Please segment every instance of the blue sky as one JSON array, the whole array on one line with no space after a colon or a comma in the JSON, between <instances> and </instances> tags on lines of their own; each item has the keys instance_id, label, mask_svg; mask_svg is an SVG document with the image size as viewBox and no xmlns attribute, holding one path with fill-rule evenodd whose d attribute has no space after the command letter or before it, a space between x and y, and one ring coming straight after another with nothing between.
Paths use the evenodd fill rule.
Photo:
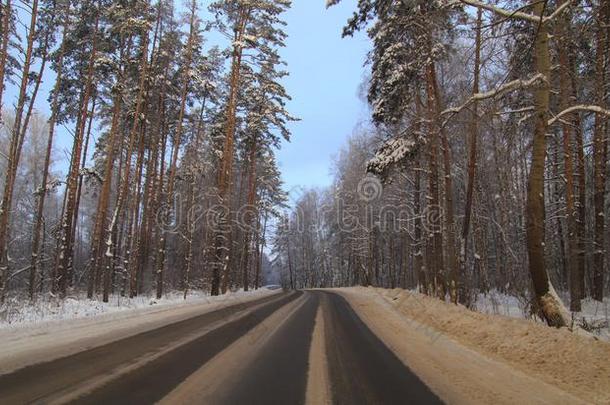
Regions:
<instances>
[{"instance_id":1,"label":"blue sky","mask_svg":"<svg viewBox=\"0 0 610 405\"><path fill-rule=\"evenodd\" d=\"M357 94L365 70L363 64L370 46L365 34L359 34L353 38L341 38L342 28L356 7L356 0L344 0L337 6L326 9L324 0L294 0L292 9L286 13L288 39L282 55L287 63L290 74L284 84L293 99L288 106L290 112L302 120L291 125L292 141L284 144L277 157L288 190L298 186L328 186L331 182L330 170L333 156L337 153L358 122L366 117L366 107Z\"/></svg>"}]
</instances>

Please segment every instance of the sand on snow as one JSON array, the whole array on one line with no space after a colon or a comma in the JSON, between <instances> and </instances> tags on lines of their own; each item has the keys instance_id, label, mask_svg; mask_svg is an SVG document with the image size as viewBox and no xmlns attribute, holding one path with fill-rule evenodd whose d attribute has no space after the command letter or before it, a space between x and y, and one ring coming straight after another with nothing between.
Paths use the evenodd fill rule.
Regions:
<instances>
[{"instance_id":1,"label":"sand on snow","mask_svg":"<svg viewBox=\"0 0 610 405\"><path fill-rule=\"evenodd\" d=\"M610 404L610 343L572 333L566 329L554 329L533 321L479 313L420 294L400 289L389 290L376 288L355 287L335 290L344 296L362 319L397 355L407 365L447 403L539 403L560 404L587 403Z\"/></svg>"}]
</instances>

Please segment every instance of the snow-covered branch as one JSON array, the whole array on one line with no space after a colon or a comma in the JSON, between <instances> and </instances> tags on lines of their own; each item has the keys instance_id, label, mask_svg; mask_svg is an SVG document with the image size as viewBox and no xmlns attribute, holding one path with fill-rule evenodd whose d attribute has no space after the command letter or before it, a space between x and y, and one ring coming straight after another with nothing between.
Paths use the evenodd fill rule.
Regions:
<instances>
[{"instance_id":1,"label":"snow-covered branch","mask_svg":"<svg viewBox=\"0 0 610 405\"><path fill-rule=\"evenodd\" d=\"M529 106L524 108L509 110L496 112L495 115L501 116L502 115L520 114L523 113L533 111L535 107L533 106Z\"/></svg>"},{"instance_id":2,"label":"snow-covered branch","mask_svg":"<svg viewBox=\"0 0 610 405\"><path fill-rule=\"evenodd\" d=\"M508 18L516 18L529 21L535 23L540 23L541 21L540 17L527 13L519 11L513 11L504 9L490 4L484 3L480 1L474 0L460 0L461 3L491 11L501 16Z\"/></svg>"},{"instance_id":3,"label":"snow-covered branch","mask_svg":"<svg viewBox=\"0 0 610 405\"><path fill-rule=\"evenodd\" d=\"M537 85L546 80L545 76L540 73L527 80L520 79L512 81L490 91L482 93L477 93L475 94L460 106L449 108L441 112L441 115L445 115L449 114L454 115L460 112L475 102L497 97L516 90L526 89Z\"/></svg>"},{"instance_id":4,"label":"snow-covered branch","mask_svg":"<svg viewBox=\"0 0 610 405\"><path fill-rule=\"evenodd\" d=\"M595 105L575 105L564 110L557 114L553 118L548 121L548 125L552 125L556 123L562 117L573 112L578 111L588 111L605 115L610 117L610 110L607 110Z\"/></svg>"},{"instance_id":5,"label":"snow-covered branch","mask_svg":"<svg viewBox=\"0 0 610 405\"><path fill-rule=\"evenodd\" d=\"M568 0L560 6L549 16L541 18L535 15L517 10L512 11L476 0L459 0L461 3L480 8L493 12L498 15L508 18L515 18L539 24L542 22L547 23L555 19L565 11L569 7L572 5L572 0Z\"/></svg>"}]
</instances>

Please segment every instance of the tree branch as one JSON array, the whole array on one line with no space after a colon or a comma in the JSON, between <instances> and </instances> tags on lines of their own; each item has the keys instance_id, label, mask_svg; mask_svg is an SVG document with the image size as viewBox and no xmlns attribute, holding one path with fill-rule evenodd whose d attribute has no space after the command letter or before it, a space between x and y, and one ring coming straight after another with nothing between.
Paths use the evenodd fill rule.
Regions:
<instances>
[{"instance_id":1,"label":"tree branch","mask_svg":"<svg viewBox=\"0 0 610 405\"><path fill-rule=\"evenodd\" d=\"M458 0L462 3L487 10L506 18L515 18L532 22L537 24L550 22L555 19L565 11L570 5L571 7L572 0L568 0L556 9L552 14L547 17L543 17L541 18L535 15L519 11L512 11L488 4L475 0Z\"/></svg>"},{"instance_id":2,"label":"tree branch","mask_svg":"<svg viewBox=\"0 0 610 405\"><path fill-rule=\"evenodd\" d=\"M576 105L568 108L562 111L549 120L548 123L549 126L555 124L562 117L573 112L578 111L587 111L602 114L610 117L610 110L607 110L595 105Z\"/></svg>"},{"instance_id":3,"label":"tree branch","mask_svg":"<svg viewBox=\"0 0 610 405\"><path fill-rule=\"evenodd\" d=\"M461 3L491 11L501 16L509 18L516 18L528 21L535 23L541 23L541 18L531 14L518 11L514 11L508 10L495 6L488 4L475 0L460 0Z\"/></svg>"},{"instance_id":4,"label":"tree branch","mask_svg":"<svg viewBox=\"0 0 610 405\"><path fill-rule=\"evenodd\" d=\"M454 115L466 108L472 103L496 97L512 91L528 88L536 85L546 79L543 74L540 73L527 80L518 79L505 84L493 90L483 93L476 93L464 103L457 107L449 108L441 112L441 116L449 114Z\"/></svg>"}]
</instances>

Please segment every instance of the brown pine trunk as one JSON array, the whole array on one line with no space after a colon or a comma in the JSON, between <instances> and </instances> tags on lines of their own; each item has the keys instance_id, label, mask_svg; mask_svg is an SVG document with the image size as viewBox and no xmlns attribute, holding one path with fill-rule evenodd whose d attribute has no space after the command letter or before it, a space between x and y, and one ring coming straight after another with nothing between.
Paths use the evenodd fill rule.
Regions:
<instances>
[{"instance_id":1,"label":"brown pine trunk","mask_svg":"<svg viewBox=\"0 0 610 405\"><path fill-rule=\"evenodd\" d=\"M450 280L449 291L452 302L457 302L457 287L458 283L457 260L455 249L455 226L453 200L453 180L451 168L451 152L445 128L439 126L439 132L443 162L444 178L445 221L446 239L446 246L443 255L446 256L448 271L448 275L444 264L440 268L441 272L439 276L440 288L438 292L440 298L444 300L447 292L447 275ZM437 79L436 68L432 63L432 77L434 84L436 111L435 119L438 127L440 124L440 113L443 107Z\"/></svg>"},{"instance_id":2,"label":"brown pine trunk","mask_svg":"<svg viewBox=\"0 0 610 405\"><path fill-rule=\"evenodd\" d=\"M158 166L159 124L148 136L146 123L144 123L142 132L140 149L145 148L146 141L149 137L149 148L147 157L145 175L143 168L140 172L138 182L139 188L142 182L142 176L144 176L144 184L141 199L143 204L140 208L139 199L136 208L136 216L141 218L141 222L134 225L133 246L129 256L136 258L130 261L130 278L129 295L131 299L138 294L143 284L144 268L148 260L151 231L150 211L152 211L153 192L154 188L153 183L157 177L156 172ZM150 64L151 67L157 66L158 57L160 53L160 43L163 36L162 14L163 10L162 3L159 1L155 28L152 43L152 48ZM152 116L159 117L162 113L162 95L159 95L159 101L158 108ZM151 117L151 112L154 108L152 100L145 114ZM164 93L165 81L162 82L160 93ZM156 123L160 122L159 118Z\"/></svg>"},{"instance_id":3,"label":"brown pine trunk","mask_svg":"<svg viewBox=\"0 0 610 405\"><path fill-rule=\"evenodd\" d=\"M89 146L96 105L96 96L94 96L92 102L91 111L90 109L87 127L87 131L85 136L82 155L83 155L79 173L75 204L74 209L72 233L70 240L74 243L76 243L75 235L78 222L84 176L83 172L86 167L87 159L87 153ZM74 264L72 264L68 269L67 279L71 287L74 276L73 278Z\"/></svg>"},{"instance_id":4,"label":"brown pine trunk","mask_svg":"<svg viewBox=\"0 0 610 405\"><path fill-rule=\"evenodd\" d=\"M422 167L416 167L415 170L415 180L413 197L415 222L414 223L414 236L416 247L414 251L414 270L418 277L420 293L429 294L426 270L423 261L423 246L426 244L422 238L421 185L421 177ZM416 108L417 122L414 129L417 132L421 132L421 123L424 117L422 115L422 106L419 89L417 89L415 102ZM421 158L416 162L421 166Z\"/></svg>"},{"instance_id":5,"label":"brown pine trunk","mask_svg":"<svg viewBox=\"0 0 610 405\"><path fill-rule=\"evenodd\" d=\"M576 265L578 288L583 299L585 291L586 258L586 171L584 151L583 131L579 113L573 113L574 124L573 125L575 138L576 156L576 174L577 180L575 183L578 189L575 201L576 211L575 217L576 237ZM577 85L575 77L575 73L571 73L571 98L573 101L577 100ZM570 72L575 72L574 62L573 58L569 58Z\"/></svg>"},{"instance_id":6,"label":"brown pine trunk","mask_svg":"<svg viewBox=\"0 0 610 405\"><path fill-rule=\"evenodd\" d=\"M527 246L529 261L529 268L533 283L534 293L538 303L541 314L549 325L557 327L567 326L568 320L563 305L551 285L545 265L545 254L544 250L545 234L545 213L544 182L546 151L546 139L550 92L551 66L546 23L540 23L535 41L535 66L537 73L543 74L546 79L534 92L535 108L535 127L533 136L531 165L527 187L526 213L527 217ZM546 6L546 2L540 2L535 4L533 8L536 15L542 17Z\"/></svg>"},{"instance_id":7,"label":"brown pine trunk","mask_svg":"<svg viewBox=\"0 0 610 405\"><path fill-rule=\"evenodd\" d=\"M62 30L62 39L57 62L57 73L51 110L51 115L48 123L49 127L48 139L42 178L40 187L37 191L38 197L34 229L33 231L30 274L29 281L29 296L32 301L34 298L36 277L40 263L40 245L41 233L44 221L43 216L46 196L50 162L54 136L56 120L58 111L58 90L61 84L63 77L63 60L65 48L65 39L68 26L69 10L68 6L65 12Z\"/></svg>"},{"instance_id":8,"label":"brown pine trunk","mask_svg":"<svg viewBox=\"0 0 610 405\"><path fill-rule=\"evenodd\" d=\"M61 236L62 237L59 257L57 274L58 280L58 290L61 297L65 297L68 283L68 275L70 274L73 263L73 229L76 225L75 221L75 215L79 176L84 136L89 110L89 103L91 95L93 91L93 82L95 70L95 63L97 56L97 37L99 21L99 15L96 20L90 59L88 65L87 76L78 124L76 129L72 151L72 162L66 182L66 204L61 226L62 227Z\"/></svg>"},{"instance_id":9,"label":"brown pine trunk","mask_svg":"<svg viewBox=\"0 0 610 405\"><path fill-rule=\"evenodd\" d=\"M90 262L90 266L88 284L88 298L92 298L100 275L101 257L103 253L102 240L107 217L107 213L110 200L110 194L114 167L115 155L117 147L117 135L119 123L121 119L122 97L119 90L115 95L114 100L113 116L106 147L106 154L104 178L98 198L97 209L91 242L91 248L92 252Z\"/></svg>"},{"instance_id":10,"label":"brown pine trunk","mask_svg":"<svg viewBox=\"0 0 610 405\"><path fill-rule=\"evenodd\" d=\"M139 242L140 232L138 225L140 222L140 206L142 200L146 201L143 190L146 186L142 184L144 170L145 148L146 123L144 122L140 131L139 139L138 154L136 166L135 185L135 195L130 196L130 201L128 213L129 218L129 222L127 230L127 241L126 245L127 251L125 255L124 267L129 274L129 295L132 297L137 294L137 286L139 282L138 278L139 274L138 269L138 264L140 241Z\"/></svg>"},{"instance_id":11,"label":"brown pine trunk","mask_svg":"<svg viewBox=\"0 0 610 405\"><path fill-rule=\"evenodd\" d=\"M575 127L575 113L564 119L561 126L563 137L565 188L567 232L566 239L567 253L566 257L570 291L570 311L580 311L582 295L579 269L577 265L577 247L576 212L574 200L574 174L573 151L574 145L572 127ZM556 26L556 34L559 39L557 49L559 57L560 73L560 110L564 110L569 107L569 102L572 92L570 88L570 67L568 55L568 51L564 45L564 41L568 41L567 30L570 18L567 11ZM564 4L566 0L560 0L559 5Z\"/></svg>"},{"instance_id":12,"label":"brown pine trunk","mask_svg":"<svg viewBox=\"0 0 610 405\"><path fill-rule=\"evenodd\" d=\"M257 167L256 161L257 145L256 139L253 139L250 143L248 161L249 165L248 170L248 185L247 204L248 210L246 214L244 227L245 239L244 244L242 278L244 291L248 291L249 285L249 277L250 247L252 240L252 233L254 214L253 216L249 209L254 209L256 202L256 189L257 177L256 173Z\"/></svg>"},{"instance_id":13,"label":"brown pine trunk","mask_svg":"<svg viewBox=\"0 0 610 405\"><path fill-rule=\"evenodd\" d=\"M468 242L473 203L474 186L476 179L477 153L477 146L479 130L478 103L476 100L472 106L470 129L468 172L468 176L464 217L460 241L459 264L459 271L458 298L460 302L466 303L467 297L465 282L466 279ZM482 17L482 8L477 9L477 19L475 45L475 58L473 88L473 94L477 94L480 90L479 85L481 56L481 39ZM455 300L456 305L458 300Z\"/></svg>"},{"instance_id":14,"label":"brown pine trunk","mask_svg":"<svg viewBox=\"0 0 610 405\"><path fill-rule=\"evenodd\" d=\"M193 254L193 242L196 226L194 222L194 218L189 218L189 215L187 215L187 229L188 233L186 261L186 267L184 275L184 291L183 298L186 299L190 286L190 276L192 268ZM195 204L195 178L194 174L191 174L191 181L189 185L189 193L188 198L189 204L189 208L188 212L192 214Z\"/></svg>"},{"instance_id":15,"label":"brown pine trunk","mask_svg":"<svg viewBox=\"0 0 610 405\"><path fill-rule=\"evenodd\" d=\"M599 302L603 301L604 290L605 226L605 211L604 207L605 197L605 185L607 150L607 140L605 136L606 117L598 113L595 117L593 141L594 181L593 203L594 207L594 241L593 264L592 297ZM596 84L596 100L599 106L605 107L605 98L606 94L605 87L605 62L607 51L606 47L604 24L608 24L609 9L610 5L608 0L602 0L598 10L596 39L597 43L595 72Z\"/></svg>"},{"instance_id":16,"label":"brown pine trunk","mask_svg":"<svg viewBox=\"0 0 610 405\"><path fill-rule=\"evenodd\" d=\"M184 274L184 299L186 299L190 285L190 276L193 267L194 243L195 231L197 227L195 221L198 219L194 216L196 213L195 209L196 201L196 184L198 177L199 171L193 168L189 168L189 173L186 175L189 180L189 194L188 198L189 204L186 219L186 230L188 234L187 241L186 268ZM202 140L204 116L206 100L204 98L201 104L201 108L196 131L192 153L197 154L201 149L201 144Z\"/></svg>"},{"instance_id":17,"label":"brown pine trunk","mask_svg":"<svg viewBox=\"0 0 610 405\"><path fill-rule=\"evenodd\" d=\"M110 290L110 278L113 271L114 273L114 251L119 245L114 237L118 224L119 218L125 215L123 211L125 202L131 187L130 179L131 175L131 167L132 157L138 136L141 132L142 123L145 118L141 117L146 91L146 82L148 74L148 31L142 34L140 74L139 90L136 101L134 113L134 119L130 133L125 163L117 200L112 218L107 231L106 248L105 259L107 263L105 267L103 297L103 302L108 302Z\"/></svg>"},{"instance_id":18,"label":"brown pine trunk","mask_svg":"<svg viewBox=\"0 0 610 405\"><path fill-rule=\"evenodd\" d=\"M172 202L174 185L176 175L178 155L183 133L183 124L190 81L189 77L185 76L182 84L180 108L174 141L172 156L171 158L167 183L166 198L167 207L170 207ZM159 241L160 246L158 250L156 278L156 294L158 299L162 297L163 293L163 274L165 262L166 238L162 229L161 232L161 237ZM193 48L193 42L195 38L195 32L196 2L192 1L190 9L190 30L185 57L185 64L184 68L187 73L191 67Z\"/></svg>"},{"instance_id":19,"label":"brown pine trunk","mask_svg":"<svg viewBox=\"0 0 610 405\"><path fill-rule=\"evenodd\" d=\"M445 294L443 270L444 264L443 256L442 227L440 220L442 210L440 204L438 181L439 172L438 169L438 162L439 132L436 124L437 103L435 97L435 81L434 77L435 73L434 67L431 63L427 69L427 105L429 128L429 192L427 209L428 223L428 233L431 235L428 242L429 248L429 270L430 282L429 293L444 298Z\"/></svg>"},{"instance_id":20,"label":"brown pine trunk","mask_svg":"<svg viewBox=\"0 0 610 405\"><path fill-rule=\"evenodd\" d=\"M225 212L230 216L231 205L230 201L233 169L234 147L234 140L236 128L236 119L237 101L239 90L240 75L243 50L241 46L243 36L250 17L250 7L243 7L235 27L234 46L232 56L231 71L229 87L229 95L226 112L226 123L223 153L218 176L218 189L220 204L225 208ZM211 295L219 295L220 292L225 293L228 285L229 271L228 262L229 258L227 253L231 246L230 234L230 218L222 218L214 240L215 262L213 267Z\"/></svg>"},{"instance_id":21,"label":"brown pine trunk","mask_svg":"<svg viewBox=\"0 0 610 405\"><path fill-rule=\"evenodd\" d=\"M3 196L0 207L0 301L4 301L9 274L8 251L8 247L10 220L10 215L12 208L12 202L14 189L23 141L26 131L22 129L24 108L27 100L27 91L33 51L33 44L35 36L38 7L38 0L34 0L32 4L29 29L28 33L26 53L21 74L21 80L19 94L16 109L14 124L12 130L9 151L6 176ZM10 10L10 5L8 2L5 10ZM0 58L6 59L6 52ZM3 75L5 66L2 66L2 73ZM4 29L9 29L7 24ZM1 88L4 82L0 82Z\"/></svg>"},{"instance_id":22,"label":"brown pine trunk","mask_svg":"<svg viewBox=\"0 0 610 405\"><path fill-rule=\"evenodd\" d=\"M41 83L48 58L48 49L49 35L46 35L44 39L43 52L42 58L39 69L37 73L34 88L30 97L25 118L21 127L19 138L19 144L17 149L18 153L17 162L21 153L21 152L31 117L34 111L34 106ZM35 282L35 277L34 280L30 279L31 283ZM30 277L32 274L32 269L30 269Z\"/></svg>"}]
</instances>

